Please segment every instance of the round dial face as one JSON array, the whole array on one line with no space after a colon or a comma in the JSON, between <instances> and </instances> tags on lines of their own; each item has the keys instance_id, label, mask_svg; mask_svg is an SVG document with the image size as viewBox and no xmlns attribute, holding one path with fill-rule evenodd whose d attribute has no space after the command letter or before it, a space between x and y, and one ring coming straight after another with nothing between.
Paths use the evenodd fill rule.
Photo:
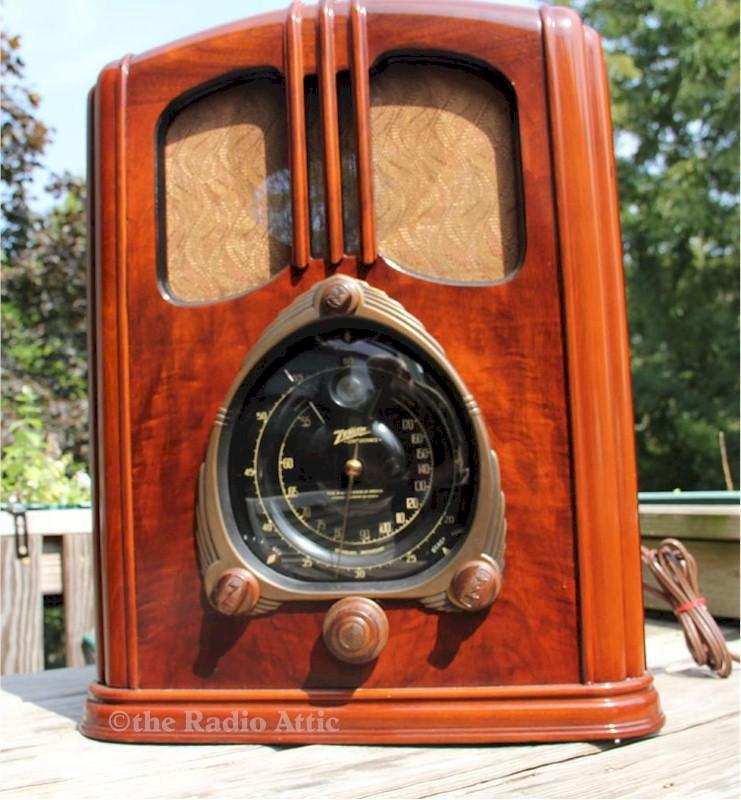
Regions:
<instances>
[{"instance_id":1,"label":"round dial face","mask_svg":"<svg viewBox=\"0 0 741 800\"><path fill-rule=\"evenodd\" d=\"M233 398L220 448L220 473L228 491L221 493L239 539L260 562L279 574L309 582L350 583L396 580L418 575L452 556L468 532L474 509L477 467L470 423L462 400L442 369L401 334L364 322L316 323L269 354L247 376Z\"/></svg>"}]
</instances>

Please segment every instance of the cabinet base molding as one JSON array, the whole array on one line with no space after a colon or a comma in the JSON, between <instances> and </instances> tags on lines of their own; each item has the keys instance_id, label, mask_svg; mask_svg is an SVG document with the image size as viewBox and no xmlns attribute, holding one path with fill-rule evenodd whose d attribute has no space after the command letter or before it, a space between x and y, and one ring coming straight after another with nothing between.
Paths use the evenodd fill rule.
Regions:
<instances>
[{"instance_id":1,"label":"cabinet base molding","mask_svg":"<svg viewBox=\"0 0 741 800\"><path fill-rule=\"evenodd\" d=\"M542 742L617 739L645 736L659 730L664 720L650 674L617 682L585 685L432 688L428 689L360 689L356 691L292 690L160 690L111 688L98 683L91 685L80 730L84 735L97 739L126 742L157 742L298 744L305 743L381 744Z\"/></svg>"}]
</instances>

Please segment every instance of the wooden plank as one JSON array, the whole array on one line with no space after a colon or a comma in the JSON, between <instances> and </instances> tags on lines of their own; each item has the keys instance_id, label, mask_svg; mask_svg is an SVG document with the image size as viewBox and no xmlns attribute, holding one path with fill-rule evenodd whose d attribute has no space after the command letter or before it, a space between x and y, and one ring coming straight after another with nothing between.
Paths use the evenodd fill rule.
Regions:
<instances>
[{"instance_id":1,"label":"wooden plank","mask_svg":"<svg viewBox=\"0 0 741 800\"><path fill-rule=\"evenodd\" d=\"M739 541L739 531L740 509L739 505L659 505L641 504L639 508L641 536L664 538L672 537L681 539Z\"/></svg>"},{"instance_id":2,"label":"wooden plank","mask_svg":"<svg viewBox=\"0 0 741 800\"><path fill-rule=\"evenodd\" d=\"M509 777L505 780L485 781L462 792L449 793L448 797L524 797L550 797L556 786L559 798L697 797L736 798L739 792L738 765L739 738L737 716L730 716L720 721L690 728L666 738L649 739L638 746L634 744L603 751L589 759L579 759L536 769L531 772ZM424 789L416 796L427 797L434 793L425 794Z\"/></svg>"},{"instance_id":3,"label":"wooden plank","mask_svg":"<svg viewBox=\"0 0 741 800\"><path fill-rule=\"evenodd\" d=\"M715 617L728 618L739 618L740 610L739 585L740 575L739 568L740 548L738 542L697 540L682 539L684 543L697 562L699 583L702 594L707 600L709 610ZM645 608L664 611L671 609L668 604L646 592L644 596ZM645 565L643 571L643 582L657 588L657 583ZM652 549L657 548L662 539L642 538L642 544Z\"/></svg>"},{"instance_id":4,"label":"wooden plank","mask_svg":"<svg viewBox=\"0 0 741 800\"><path fill-rule=\"evenodd\" d=\"M85 634L93 630L95 626L95 608L93 562L93 545L91 536L72 536L63 536L64 611L65 619L65 633L66 663L68 667L80 667L85 665L82 647L82 639Z\"/></svg>"},{"instance_id":5,"label":"wooden plank","mask_svg":"<svg viewBox=\"0 0 741 800\"><path fill-rule=\"evenodd\" d=\"M62 556L62 536L43 536L41 563L41 595L59 595L63 593Z\"/></svg>"},{"instance_id":6,"label":"wooden plank","mask_svg":"<svg viewBox=\"0 0 741 800\"><path fill-rule=\"evenodd\" d=\"M28 535L29 557L22 559L16 557L14 538L4 536L0 538L0 570L2 577L1 607L2 611L1 633L2 649L0 656L0 673L9 674L42 671L44 666L43 647L43 617L41 587L41 537L37 535Z\"/></svg>"}]
</instances>

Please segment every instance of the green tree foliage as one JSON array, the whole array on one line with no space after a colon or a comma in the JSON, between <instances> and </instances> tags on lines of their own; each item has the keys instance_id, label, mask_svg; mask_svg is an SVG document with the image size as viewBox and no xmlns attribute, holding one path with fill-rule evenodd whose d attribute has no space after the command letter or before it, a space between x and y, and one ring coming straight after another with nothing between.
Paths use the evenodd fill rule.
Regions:
<instances>
[{"instance_id":1,"label":"green tree foliage","mask_svg":"<svg viewBox=\"0 0 741 800\"><path fill-rule=\"evenodd\" d=\"M3 450L2 493L3 500L16 503L29 503L77 505L90 499L90 478L81 468L75 466L69 453L62 453L44 429L37 398L28 387L24 387L17 398L18 418L9 425L10 440Z\"/></svg>"},{"instance_id":2,"label":"green tree foliage","mask_svg":"<svg viewBox=\"0 0 741 800\"><path fill-rule=\"evenodd\" d=\"M33 226L33 216L29 206L29 188L35 172L49 138L49 131L34 115L40 103L40 97L26 86L24 80L24 63L19 55L20 37L11 37L3 32L0 36L0 50L2 69L2 111L1 134L2 156L1 176L2 230L2 262L4 266L11 261L13 254L26 247L29 232Z\"/></svg>"},{"instance_id":3,"label":"green tree foliage","mask_svg":"<svg viewBox=\"0 0 741 800\"><path fill-rule=\"evenodd\" d=\"M571 4L602 34L607 56L615 128L630 321L640 483L642 489L725 489L718 435L723 431L737 488L739 447L738 218L739 23L737 3L721 0L586 0Z\"/></svg>"},{"instance_id":4,"label":"green tree foliage","mask_svg":"<svg viewBox=\"0 0 741 800\"><path fill-rule=\"evenodd\" d=\"M87 456L86 350L86 255L84 186L81 181L66 176L55 181L50 191L60 201L32 227L26 248L16 253L3 272L3 400L11 411L23 386L29 386L39 399L47 431L56 438L61 449L81 462Z\"/></svg>"},{"instance_id":5,"label":"green tree foliage","mask_svg":"<svg viewBox=\"0 0 741 800\"><path fill-rule=\"evenodd\" d=\"M2 97L2 269L2 411L2 438L5 474L3 481L4 499L13 494L37 501L50 493L67 491L59 482L77 473L87 454L86 359L86 281L85 182L68 175L53 177L46 191L54 205L43 215L32 211L31 185L50 135L46 127L34 117L40 99L25 86L19 38L2 35L3 92ZM22 472L21 451L31 472Z\"/></svg>"}]
</instances>

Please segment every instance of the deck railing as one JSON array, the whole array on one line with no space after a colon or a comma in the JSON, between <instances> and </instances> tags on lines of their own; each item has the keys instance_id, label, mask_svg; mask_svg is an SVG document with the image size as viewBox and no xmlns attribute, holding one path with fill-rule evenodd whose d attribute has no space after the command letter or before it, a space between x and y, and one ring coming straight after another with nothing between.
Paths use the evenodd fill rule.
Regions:
<instances>
[{"instance_id":1,"label":"deck railing","mask_svg":"<svg viewBox=\"0 0 741 800\"><path fill-rule=\"evenodd\" d=\"M64 626L64 666L81 666L87 663L82 639L93 631L95 623L91 513L89 508L28 509L25 514L0 511L0 557L2 625L1 630L0 672L4 675L44 670L44 609L50 599L62 599Z\"/></svg>"}]
</instances>

